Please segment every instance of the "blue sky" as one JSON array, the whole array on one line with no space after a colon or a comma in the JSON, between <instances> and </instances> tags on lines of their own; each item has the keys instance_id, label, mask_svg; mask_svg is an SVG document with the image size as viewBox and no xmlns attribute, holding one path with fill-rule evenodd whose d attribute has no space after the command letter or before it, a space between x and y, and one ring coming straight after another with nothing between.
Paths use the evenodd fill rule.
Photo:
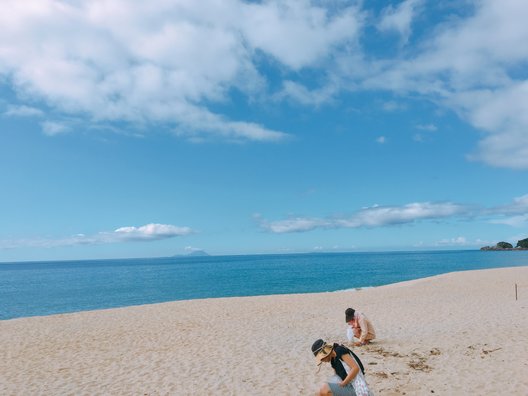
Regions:
<instances>
[{"instance_id":1,"label":"blue sky","mask_svg":"<svg viewBox=\"0 0 528 396\"><path fill-rule=\"evenodd\" d=\"M201 250L217 254L467 249L528 237L528 115L528 4L524 1L270 1L124 1L6 0L0 22L0 261L169 256Z\"/></svg>"}]
</instances>

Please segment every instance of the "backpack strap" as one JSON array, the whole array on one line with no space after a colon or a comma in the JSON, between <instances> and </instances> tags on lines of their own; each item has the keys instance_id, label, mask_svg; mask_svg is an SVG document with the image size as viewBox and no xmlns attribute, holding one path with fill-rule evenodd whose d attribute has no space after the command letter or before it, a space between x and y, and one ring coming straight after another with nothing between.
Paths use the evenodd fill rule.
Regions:
<instances>
[{"instance_id":1,"label":"backpack strap","mask_svg":"<svg viewBox=\"0 0 528 396\"><path fill-rule=\"evenodd\" d=\"M350 349L350 353L357 363L363 374L364 376L365 372L364 367L361 361L357 355L353 352Z\"/></svg>"},{"instance_id":2,"label":"backpack strap","mask_svg":"<svg viewBox=\"0 0 528 396\"><path fill-rule=\"evenodd\" d=\"M358 356L351 350L347 347L343 345L339 345L342 347L347 350L352 357L353 357L361 370L362 373L365 374L364 366Z\"/></svg>"}]
</instances>

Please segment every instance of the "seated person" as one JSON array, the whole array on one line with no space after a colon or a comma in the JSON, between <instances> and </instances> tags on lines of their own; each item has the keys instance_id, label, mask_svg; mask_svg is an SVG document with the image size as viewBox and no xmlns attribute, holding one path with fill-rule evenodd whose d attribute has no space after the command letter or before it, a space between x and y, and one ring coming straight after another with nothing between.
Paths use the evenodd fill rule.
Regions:
<instances>
[{"instance_id":1,"label":"seated person","mask_svg":"<svg viewBox=\"0 0 528 396\"><path fill-rule=\"evenodd\" d=\"M347 332L347 336L350 342L353 342L354 336L360 341L354 342L354 346L359 346L367 344L376 337L373 325L371 323L364 314L351 308L347 308L345 311L345 316L346 322L350 327Z\"/></svg>"}]
</instances>

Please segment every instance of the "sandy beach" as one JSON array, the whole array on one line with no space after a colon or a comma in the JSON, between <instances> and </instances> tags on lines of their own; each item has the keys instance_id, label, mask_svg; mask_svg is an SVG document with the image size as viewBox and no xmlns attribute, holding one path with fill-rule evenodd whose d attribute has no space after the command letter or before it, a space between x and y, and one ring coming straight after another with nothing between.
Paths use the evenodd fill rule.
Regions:
<instances>
[{"instance_id":1,"label":"sandy beach","mask_svg":"<svg viewBox=\"0 0 528 396\"><path fill-rule=\"evenodd\" d=\"M528 391L528 266L453 273L380 287L342 292L183 301L115 309L0 321L0 395L313 395L332 370L327 364L318 372L309 347L316 338L342 343L347 343L344 309L351 306L365 313L374 324L379 339L370 345L353 348L365 364L367 380L375 394L388 395L476 395L493 394L526 395ZM514 283L518 283L518 300L515 299Z\"/></svg>"}]
</instances>

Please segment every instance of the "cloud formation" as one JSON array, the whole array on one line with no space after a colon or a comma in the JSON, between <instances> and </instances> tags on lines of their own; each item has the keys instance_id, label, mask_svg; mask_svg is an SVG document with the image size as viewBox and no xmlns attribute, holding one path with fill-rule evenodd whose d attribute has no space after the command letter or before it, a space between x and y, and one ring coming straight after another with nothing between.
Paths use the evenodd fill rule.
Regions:
<instances>
[{"instance_id":1,"label":"cloud formation","mask_svg":"<svg viewBox=\"0 0 528 396\"><path fill-rule=\"evenodd\" d=\"M53 121L45 121L40 124L44 133L45 134L49 136L54 136L60 134L66 133L66 132L70 131L70 127L65 123Z\"/></svg>"},{"instance_id":2,"label":"cloud formation","mask_svg":"<svg viewBox=\"0 0 528 396\"><path fill-rule=\"evenodd\" d=\"M193 231L188 227L178 227L173 225L157 224L151 224L153 223L138 227L131 226L118 228L113 233L109 234L110 240L114 238L120 241L145 241L165 239L189 234Z\"/></svg>"},{"instance_id":3,"label":"cloud formation","mask_svg":"<svg viewBox=\"0 0 528 396\"><path fill-rule=\"evenodd\" d=\"M307 218L297 217L284 220L269 222L264 220L260 220L261 226L268 231L275 233L303 232L321 228L325 229L379 227L411 223L422 220L428 220L443 219L465 214L469 211L465 206L452 203L435 203L426 202L422 203L413 203L401 206L376 206L364 208L352 215L347 217L338 217L322 219L318 218Z\"/></svg>"},{"instance_id":4,"label":"cloud formation","mask_svg":"<svg viewBox=\"0 0 528 396\"><path fill-rule=\"evenodd\" d=\"M490 209L489 212L491 213L507 215L515 215L528 214L528 194L522 196L514 198L512 203L494 208Z\"/></svg>"},{"instance_id":5,"label":"cloud formation","mask_svg":"<svg viewBox=\"0 0 528 396\"><path fill-rule=\"evenodd\" d=\"M3 11L0 16L0 74L16 92L21 101L31 98L33 103L44 103L60 115L89 116L94 122L169 123L178 135L195 139L205 135L237 140L275 141L285 139L287 134L250 121L233 120L209 110L208 104L228 101L230 92L236 90L249 97L265 92L265 78L259 70L258 60L265 57L288 69L295 70L319 64L342 44L356 36L360 23L354 6L340 7L339 12L332 12L309 1L269 1L262 3L249 3L238 0L171 1L155 0L150 2L119 0L66 1L62 0L8 0L2 3ZM45 132L52 135L61 132L45 123ZM311 45L300 45L309 41Z\"/></svg>"},{"instance_id":6,"label":"cloud formation","mask_svg":"<svg viewBox=\"0 0 528 396\"><path fill-rule=\"evenodd\" d=\"M524 227L528 225L528 194L520 197L516 197L511 204L489 209L487 212L491 218L490 223L508 225L514 227Z\"/></svg>"},{"instance_id":7,"label":"cloud formation","mask_svg":"<svg viewBox=\"0 0 528 396\"><path fill-rule=\"evenodd\" d=\"M403 43L407 42L411 33L411 25L416 16L420 8L423 4L423 0L406 0L395 6L390 5L383 9L381 13L381 18L377 26L380 31L394 31L401 35Z\"/></svg>"},{"instance_id":8,"label":"cloud formation","mask_svg":"<svg viewBox=\"0 0 528 396\"><path fill-rule=\"evenodd\" d=\"M298 217L292 217L284 220L268 221L259 216L255 218L262 228L270 232L279 234L286 233L311 231L317 229L364 228L372 228L396 225L410 224L421 221L446 221L450 219L462 219L474 221L485 221L498 224L504 224L517 227L528 225L528 194L513 199L511 204L488 208L480 208L470 205L459 204L450 202L434 203L430 202L412 203L400 206L381 206L375 205L371 207L363 208L349 216L337 216L324 218ZM456 241L449 240L452 244ZM459 239L457 243L463 243Z\"/></svg>"},{"instance_id":9,"label":"cloud formation","mask_svg":"<svg viewBox=\"0 0 528 396\"><path fill-rule=\"evenodd\" d=\"M89 236L82 234L78 234L70 237L54 239L44 238L29 239L9 240L0 240L0 248L5 249L24 247L50 248L57 247L83 245L92 245L142 241L151 241L167 239L182 236L188 235L194 232L190 227L180 227L172 225L158 224L151 223L143 226L138 227L130 226L118 228L111 232L100 232L94 235Z\"/></svg>"},{"instance_id":10,"label":"cloud formation","mask_svg":"<svg viewBox=\"0 0 528 396\"><path fill-rule=\"evenodd\" d=\"M484 134L471 158L495 166L528 170L528 119L525 104L528 100L528 76L524 71L528 56L528 50L525 44L528 39L528 26L525 22L528 17L528 3L521 0L508 0L502 1L485 0L474 3L470 15L451 19L438 24L431 35L423 37L420 43L423 49L413 55L395 60L390 59L377 62L377 71L361 82L366 89L387 89L400 94L410 93L417 94L455 112Z\"/></svg>"},{"instance_id":11,"label":"cloud formation","mask_svg":"<svg viewBox=\"0 0 528 396\"><path fill-rule=\"evenodd\" d=\"M39 117L44 115L43 111L37 108L29 106L23 105L17 106L13 105L9 105L4 113L4 115L12 117Z\"/></svg>"},{"instance_id":12,"label":"cloud formation","mask_svg":"<svg viewBox=\"0 0 528 396\"><path fill-rule=\"evenodd\" d=\"M378 10L369 9L369 2L323 2L312 0L249 2L240 0L164 1L93 0L89 1L43 0L5 0L0 15L0 81L14 91L18 99L4 114L12 116L40 116L40 110L51 116L41 125L48 136L64 132L52 125L62 125L61 118L86 117L94 123L162 124L179 136L196 141L214 137L228 140L281 141L288 137L287 131L274 130L251 120L233 120L212 107L228 103L235 91L249 103L273 100L290 100L305 106L319 106L333 102L342 92L375 91L390 92L404 102L407 95L429 101L444 109L450 109L483 134L481 140L467 158L499 167L528 169L528 77L525 66L528 60L528 3L523 0L483 0L455 5L427 3L422 0L405 0ZM400 46L389 55L370 49L367 38L377 34L376 39L391 40L391 33L397 33ZM387 102L382 107L388 111L400 110L405 103ZM414 35L413 28L420 23L431 27ZM302 79L304 71L315 78Z\"/></svg>"},{"instance_id":13,"label":"cloud formation","mask_svg":"<svg viewBox=\"0 0 528 396\"><path fill-rule=\"evenodd\" d=\"M436 245L439 246L465 246L473 244L469 242L466 238L467 237L459 236L458 237L452 238L443 239L437 242Z\"/></svg>"}]
</instances>

